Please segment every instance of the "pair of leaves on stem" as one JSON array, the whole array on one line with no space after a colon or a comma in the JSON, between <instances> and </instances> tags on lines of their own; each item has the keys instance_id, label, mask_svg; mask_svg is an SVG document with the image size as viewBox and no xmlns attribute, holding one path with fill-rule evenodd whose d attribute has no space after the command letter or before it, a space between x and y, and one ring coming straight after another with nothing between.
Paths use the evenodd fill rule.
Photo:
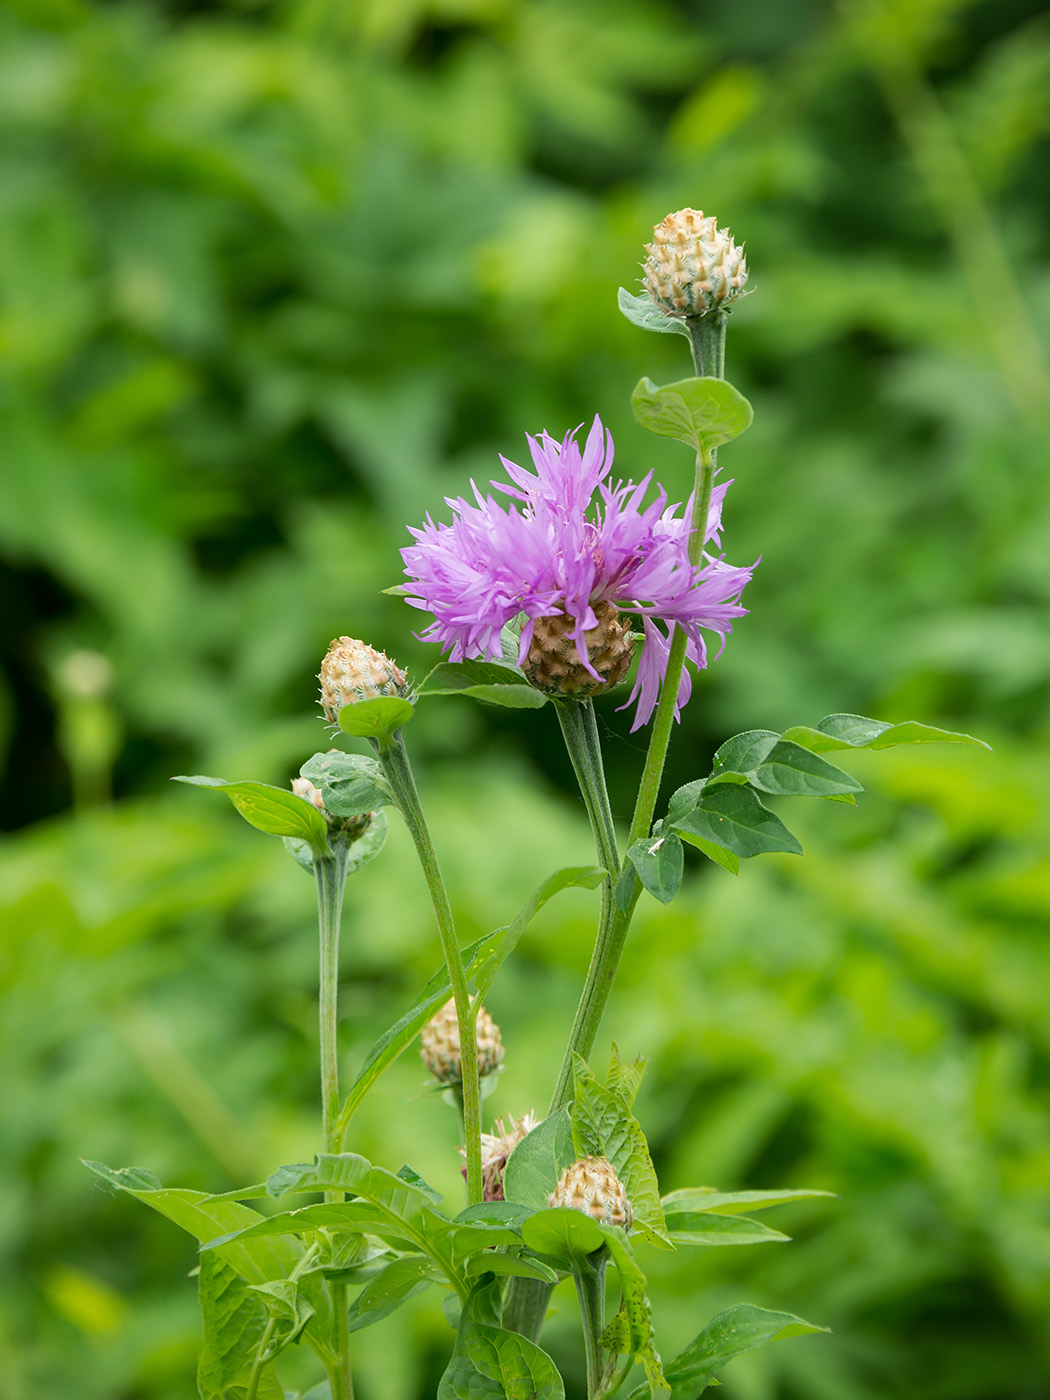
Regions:
<instances>
[{"instance_id":1,"label":"pair of leaves on stem","mask_svg":"<svg viewBox=\"0 0 1050 1400\"><path fill-rule=\"evenodd\" d=\"M652 834L631 846L615 894L620 907L627 910L633 898L636 878L660 902L669 903L680 887L684 868L683 841L699 849L704 855L736 874L740 859L773 852L802 854L802 846L777 815L765 806L760 796L808 796L853 804L862 787L853 777L821 755L851 749L883 749L899 745L950 742L988 747L973 737L913 722L890 724L850 714L827 715L815 728L797 725L781 733L757 729L734 736L717 750L710 776L683 785L672 795L666 816L657 823Z\"/></svg>"}]
</instances>

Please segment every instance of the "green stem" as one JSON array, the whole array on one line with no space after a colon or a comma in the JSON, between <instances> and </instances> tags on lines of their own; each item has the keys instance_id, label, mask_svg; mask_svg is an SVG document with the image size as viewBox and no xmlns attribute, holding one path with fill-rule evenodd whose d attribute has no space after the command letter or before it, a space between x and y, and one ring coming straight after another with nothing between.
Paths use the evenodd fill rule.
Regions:
<instances>
[{"instance_id":1,"label":"green stem","mask_svg":"<svg viewBox=\"0 0 1050 1400\"><path fill-rule=\"evenodd\" d=\"M533 1342L537 1342L546 1316L553 1285L540 1279L513 1276L508 1279L504 1295L501 1316L501 1324L504 1329L515 1332Z\"/></svg>"},{"instance_id":2,"label":"green stem","mask_svg":"<svg viewBox=\"0 0 1050 1400\"><path fill-rule=\"evenodd\" d=\"M480 1143L481 1125L476 1026L478 1006L471 1004L451 907L425 820L400 730L388 742L373 745L414 843L432 901L452 990L457 1019L462 1067L463 1120L466 1156L468 1205L481 1203L483 1194Z\"/></svg>"},{"instance_id":3,"label":"green stem","mask_svg":"<svg viewBox=\"0 0 1050 1400\"><path fill-rule=\"evenodd\" d=\"M604 1247L573 1268L573 1272L581 1313L585 1352L588 1400L594 1400L601 1394L606 1376L606 1361L598 1340L604 1328L605 1290L607 1252Z\"/></svg>"},{"instance_id":4,"label":"green stem","mask_svg":"<svg viewBox=\"0 0 1050 1400\"><path fill-rule=\"evenodd\" d=\"M338 1076L338 1003L339 939L349 843L335 837L331 842L333 854L327 857L315 857L313 864L317 891L320 951L319 1004L322 1117L323 1140L326 1153L335 1154L341 1152L344 1129L339 1124L340 1098ZM335 1355L326 1365L333 1400L353 1400L353 1385L350 1365L346 1283L333 1280L329 1284L333 1310ZM325 1192L325 1201L344 1200L343 1191Z\"/></svg>"},{"instance_id":5,"label":"green stem","mask_svg":"<svg viewBox=\"0 0 1050 1400\"><path fill-rule=\"evenodd\" d=\"M566 747L574 768L591 825L598 859L610 874L602 885L599 925L592 956L551 1103L550 1113L570 1100L573 1094L573 1058L576 1053L586 1058L592 1050L609 995L627 929L618 932L613 887L619 871L620 859L608 795L592 699L557 703L556 707Z\"/></svg>"},{"instance_id":6,"label":"green stem","mask_svg":"<svg viewBox=\"0 0 1050 1400\"><path fill-rule=\"evenodd\" d=\"M345 842L334 840L332 844L333 856L316 857L313 862L317 894L320 950L319 983L319 1010L322 1123L324 1151L337 1154L341 1148L341 1133L337 1126L340 1105L338 1075L337 1014L340 926L348 848Z\"/></svg>"},{"instance_id":7,"label":"green stem","mask_svg":"<svg viewBox=\"0 0 1050 1400\"><path fill-rule=\"evenodd\" d=\"M275 1319L271 1317L266 1324L247 1383L245 1400L256 1400L258 1389L266 1360L266 1355L276 1324Z\"/></svg>"}]
</instances>

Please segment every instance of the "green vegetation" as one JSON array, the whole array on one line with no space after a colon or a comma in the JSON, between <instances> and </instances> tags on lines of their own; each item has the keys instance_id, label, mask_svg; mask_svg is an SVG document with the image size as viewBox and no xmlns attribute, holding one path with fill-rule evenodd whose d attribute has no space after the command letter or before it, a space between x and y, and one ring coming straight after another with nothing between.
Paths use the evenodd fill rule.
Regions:
<instances>
[{"instance_id":1,"label":"green vegetation","mask_svg":"<svg viewBox=\"0 0 1050 1400\"><path fill-rule=\"evenodd\" d=\"M761 411L732 451L725 548L736 563L762 556L740 625L674 734L662 806L738 730L780 731L843 710L970 731L994 746L833 754L870 791L859 807L793 804L807 860L775 853L732 874L688 857L683 890L669 909L643 895L598 1051L650 1056L637 1106L665 1192L705 1183L726 1194L790 1184L839 1194L784 1204L763 1249L658 1253L643 1243L665 1360L742 1301L832 1327L833 1334L742 1355L725 1374L726 1400L1039 1400L1050 1387L1050 1019L1049 735L1050 255L1045 225L1050 31L1034 1L750 0L733 8L620 0L313 0L215 5L17 0L0 17L0 520L6 840L0 855L0 1391L7 1400L184 1400L201 1346L192 1242L167 1222L93 1182L76 1158L133 1163L170 1185L215 1192L314 1154L316 938L312 890L296 864L219 802L167 782L177 772L286 784L324 740L313 677L331 635L361 635L420 677L437 656L408 634L419 619L392 595L409 526L522 450L525 430L563 432L600 411L627 476L649 469L681 495L688 454L635 425L629 395L643 373L666 385L684 373L684 346L634 329L616 309L655 221L684 204L714 212L746 243L755 291L733 313L726 371ZM436 691L412 721L414 753L463 942L473 942L525 907L541 873L594 858L550 708L515 711ZM345 1083L441 962L407 832L393 821L387 849L347 886L341 1026ZM535 916L487 998L508 1050L489 1113L543 1112L561 1055L547 1028L574 1009L593 932L593 894L570 889ZM454 1122L409 1052L357 1109L345 1145L393 1171L409 1160L453 1200L460 1186ZM360 1400L433 1396L454 1336L427 1296L353 1338ZM610 698L598 701L615 815L625 826L644 745Z\"/></svg>"}]
</instances>

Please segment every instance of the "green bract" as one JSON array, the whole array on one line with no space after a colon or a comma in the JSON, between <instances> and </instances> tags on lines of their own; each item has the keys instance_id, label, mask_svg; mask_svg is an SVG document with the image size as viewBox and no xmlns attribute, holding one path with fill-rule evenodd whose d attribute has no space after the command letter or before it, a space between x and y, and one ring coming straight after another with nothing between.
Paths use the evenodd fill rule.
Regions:
<instances>
[{"instance_id":1,"label":"green bract","mask_svg":"<svg viewBox=\"0 0 1050 1400\"><path fill-rule=\"evenodd\" d=\"M632 405L636 419L641 426L656 435L668 437L686 443L705 459L717 448L739 436L751 424L753 413L750 403L726 380L710 377L692 377L660 387L647 378L641 379L632 394Z\"/></svg>"}]
</instances>

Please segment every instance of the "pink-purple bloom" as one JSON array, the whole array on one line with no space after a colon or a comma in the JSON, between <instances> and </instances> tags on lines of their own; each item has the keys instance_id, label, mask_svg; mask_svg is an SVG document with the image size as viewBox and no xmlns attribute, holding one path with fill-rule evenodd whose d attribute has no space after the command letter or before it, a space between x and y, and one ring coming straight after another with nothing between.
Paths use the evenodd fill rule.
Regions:
<instances>
[{"instance_id":1,"label":"pink-purple bloom","mask_svg":"<svg viewBox=\"0 0 1050 1400\"><path fill-rule=\"evenodd\" d=\"M500 457L510 481L489 483L510 503L474 489L474 501L447 497L455 518L451 524L436 524L429 516L422 528L410 530L417 542L401 551L412 587L407 602L434 615L421 638L438 642L453 662L468 659L502 660L501 629L522 614L519 665L529 651L535 619L562 614L574 620L569 634L584 665L592 672L584 633L598 625L594 605L605 602L642 619L644 646L628 704L638 701L633 730L649 721L667 668L673 624L680 625L687 635L687 659L702 668L708 663L702 628L718 634L722 645L734 619L748 611L737 601L752 572L706 553L696 567L687 558L692 501L670 507L662 487L648 506L643 503L653 475L612 485L613 441L596 416L581 452L574 430L560 443L545 434L528 440L535 472ZM722 502L729 482L714 486L704 542L720 544ZM691 695L691 675L683 669L675 716Z\"/></svg>"}]
</instances>

